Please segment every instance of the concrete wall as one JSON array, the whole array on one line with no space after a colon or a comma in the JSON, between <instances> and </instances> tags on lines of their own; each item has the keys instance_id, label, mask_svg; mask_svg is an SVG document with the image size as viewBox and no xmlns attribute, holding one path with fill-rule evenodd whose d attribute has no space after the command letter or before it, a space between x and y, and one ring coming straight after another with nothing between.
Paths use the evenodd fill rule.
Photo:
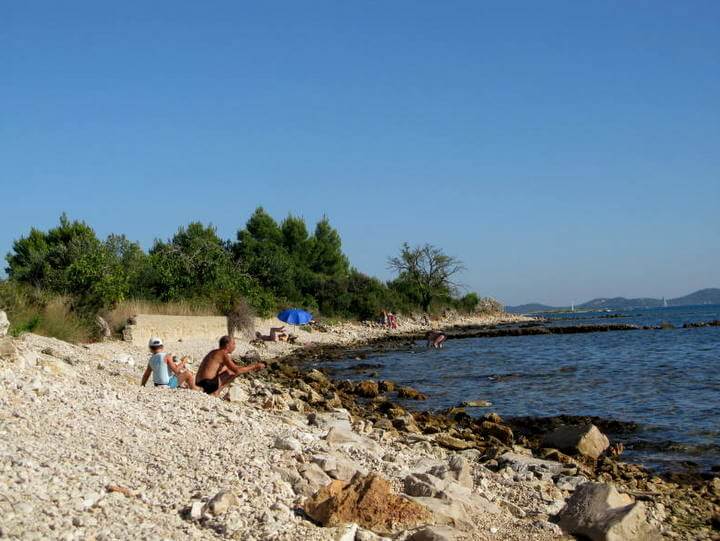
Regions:
<instances>
[{"instance_id":1,"label":"concrete wall","mask_svg":"<svg viewBox=\"0 0 720 541\"><path fill-rule=\"evenodd\" d=\"M187 316L153 315L138 314L134 318L134 324L126 326L123 334L124 340L129 341L136 345L146 346L150 337L158 337L167 342L197 339L205 339L216 341L222 336L227 334L227 318L223 316Z\"/></svg>"}]
</instances>

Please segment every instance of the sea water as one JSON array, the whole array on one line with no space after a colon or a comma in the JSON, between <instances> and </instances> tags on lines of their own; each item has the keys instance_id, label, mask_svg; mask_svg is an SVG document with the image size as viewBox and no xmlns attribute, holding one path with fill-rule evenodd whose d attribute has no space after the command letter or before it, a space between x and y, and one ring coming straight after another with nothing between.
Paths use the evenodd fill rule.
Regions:
<instances>
[{"instance_id":1,"label":"sea water","mask_svg":"<svg viewBox=\"0 0 720 541\"><path fill-rule=\"evenodd\" d=\"M435 410L447 408L469 400L488 400L494 405L488 409L467 409L476 416L492 410L504 417L527 416L584 415L640 424L632 433L610 434L611 439L626 443L625 460L638 462L657 469L678 469L691 463L704 470L720 463L720 327L682 329L684 323L720 319L720 305L699 306L589 313L545 314L551 325L622 323L657 325L665 321L676 328L666 329L448 340L443 349L427 349L424 342L417 342L411 349L376 355L362 362L381 365L373 369L376 379L387 379L416 388L430 396L426 402L405 402L406 407ZM331 364L337 378L365 379L369 373L353 372L351 367L358 362L350 359Z\"/></svg>"}]
</instances>

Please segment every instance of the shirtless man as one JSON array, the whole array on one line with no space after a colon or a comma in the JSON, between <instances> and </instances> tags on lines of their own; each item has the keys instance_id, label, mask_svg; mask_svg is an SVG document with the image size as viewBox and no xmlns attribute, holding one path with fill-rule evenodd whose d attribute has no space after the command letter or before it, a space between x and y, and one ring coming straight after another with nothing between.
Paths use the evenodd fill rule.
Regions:
<instances>
[{"instance_id":1,"label":"shirtless man","mask_svg":"<svg viewBox=\"0 0 720 541\"><path fill-rule=\"evenodd\" d=\"M263 369L266 366L262 363L256 363L246 366L239 366L232 359L230 355L235 349L236 345L234 339L228 336L222 336L219 342L219 348L211 351L207 354L199 366L196 378L196 385L201 388L204 392L215 396L236 377L240 374Z\"/></svg>"}]
</instances>

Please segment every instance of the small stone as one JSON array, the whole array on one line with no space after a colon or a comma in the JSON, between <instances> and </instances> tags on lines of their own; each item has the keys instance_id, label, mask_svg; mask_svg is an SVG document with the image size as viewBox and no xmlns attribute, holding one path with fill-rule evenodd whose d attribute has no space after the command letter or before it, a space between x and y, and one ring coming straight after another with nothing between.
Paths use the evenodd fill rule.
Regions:
<instances>
[{"instance_id":1,"label":"small stone","mask_svg":"<svg viewBox=\"0 0 720 541\"><path fill-rule=\"evenodd\" d=\"M231 506L238 505L237 497L231 492L227 490L224 490L217 493L207 504L206 509L211 514L216 516L224 514L228 511Z\"/></svg>"},{"instance_id":2,"label":"small stone","mask_svg":"<svg viewBox=\"0 0 720 541\"><path fill-rule=\"evenodd\" d=\"M274 442L274 448L283 450L287 450L295 452L302 452L302 447L300 442L293 438L288 436L278 436Z\"/></svg>"},{"instance_id":3,"label":"small stone","mask_svg":"<svg viewBox=\"0 0 720 541\"><path fill-rule=\"evenodd\" d=\"M467 401L462 403L463 408L464 407L473 407L478 408L491 407L492 403L486 400L475 400L473 401Z\"/></svg>"},{"instance_id":4,"label":"small stone","mask_svg":"<svg viewBox=\"0 0 720 541\"><path fill-rule=\"evenodd\" d=\"M406 541L453 541L460 534L455 530L445 526L428 526L412 534Z\"/></svg>"},{"instance_id":5,"label":"small stone","mask_svg":"<svg viewBox=\"0 0 720 541\"><path fill-rule=\"evenodd\" d=\"M204 507L203 503L199 501L196 501L192 503L190 510L190 518L193 520L199 520L202 516Z\"/></svg>"}]
</instances>

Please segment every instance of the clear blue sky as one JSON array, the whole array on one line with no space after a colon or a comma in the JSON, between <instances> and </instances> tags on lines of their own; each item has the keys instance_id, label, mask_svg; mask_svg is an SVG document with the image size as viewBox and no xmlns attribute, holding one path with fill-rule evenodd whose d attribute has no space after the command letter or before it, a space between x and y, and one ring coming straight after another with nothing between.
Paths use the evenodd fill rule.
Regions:
<instances>
[{"instance_id":1,"label":"clear blue sky","mask_svg":"<svg viewBox=\"0 0 720 541\"><path fill-rule=\"evenodd\" d=\"M510 304L533 301L564 305L598 296L678 296L702 287L720 287L720 3L713 1L482 2L472 1L152 2L26 1L0 5L0 252L7 253L13 239L35 227L51 228L62 211L92 224L100 235L122 231L146 247L192 220L214 223L223 237L231 237L259 204L281 219L291 211L314 223L325 212L340 232L352 263L361 270L387 279L386 260L403 242L435 244L465 261L464 285Z\"/></svg>"}]
</instances>

